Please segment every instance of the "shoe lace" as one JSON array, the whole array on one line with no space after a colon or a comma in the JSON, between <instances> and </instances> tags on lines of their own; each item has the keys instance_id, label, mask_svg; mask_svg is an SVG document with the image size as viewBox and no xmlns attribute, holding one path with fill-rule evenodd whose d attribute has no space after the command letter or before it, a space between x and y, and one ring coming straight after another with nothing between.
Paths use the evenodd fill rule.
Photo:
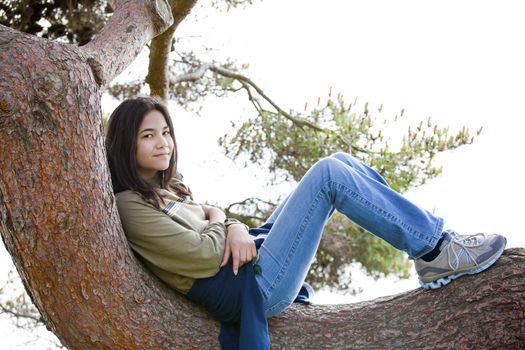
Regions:
<instances>
[{"instance_id":1,"label":"shoe lace","mask_svg":"<svg viewBox=\"0 0 525 350\"><path fill-rule=\"evenodd\" d=\"M479 233L472 235L460 235L453 231L446 231L452 236L451 242L445 247L449 252L448 257L449 255L448 263L450 267L454 270L459 269L460 259L460 252L464 251L474 264L478 265L475 258L472 255L469 248L481 246L486 235ZM452 255L454 257L454 261L451 260Z\"/></svg>"}]
</instances>

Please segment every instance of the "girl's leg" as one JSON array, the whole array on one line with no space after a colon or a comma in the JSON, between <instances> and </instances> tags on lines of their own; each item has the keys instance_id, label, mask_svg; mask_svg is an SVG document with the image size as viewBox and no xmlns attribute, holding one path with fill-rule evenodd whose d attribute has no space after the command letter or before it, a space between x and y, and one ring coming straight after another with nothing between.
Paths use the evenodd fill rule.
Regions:
<instances>
[{"instance_id":1,"label":"girl's leg","mask_svg":"<svg viewBox=\"0 0 525 350\"><path fill-rule=\"evenodd\" d=\"M374 171L347 155L338 153L333 156L321 159L307 172L296 188L278 208L272 217L274 221L268 236L259 250L259 265L262 271L256 277L262 292L266 314L270 317L282 311L292 303L302 284L317 250L325 223L336 208L358 225L380 237L395 247L406 252L414 259L433 249L442 234L443 220L418 207L388 187L385 181Z\"/></svg>"},{"instance_id":2,"label":"girl's leg","mask_svg":"<svg viewBox=\"0 0 525 350\"><path fill-rule=\"evenodd\" d=\"M337 152L329 156L339 160L366 176L367 176L387 186L388 185L384 178L375 170L366 165L354 158L350 155L346 153L342 152ZM271 215L267 220L266 223L274 223L284 207L288 199L293 192L292 192L280 203Z\"/></svg>"}]
</instances>

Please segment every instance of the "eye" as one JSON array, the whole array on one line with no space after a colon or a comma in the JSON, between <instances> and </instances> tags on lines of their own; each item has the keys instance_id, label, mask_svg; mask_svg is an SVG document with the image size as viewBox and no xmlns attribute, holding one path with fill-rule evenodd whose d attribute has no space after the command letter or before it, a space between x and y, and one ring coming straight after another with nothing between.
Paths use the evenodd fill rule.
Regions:
<instances>
[{"instance_id":1,"label":"eye","mask_svg":"<svg viewBox=\"0 0 525 350\"><path fill-rule=\"evenodd\" d=\"M169 130L165 130L163 133L163 135L169 135L170 133L170 131Z\"/></svg>"},{"instance_id":2,"label":"eye","mask_svg":"<svg viewBox=\"0 0 525 350\"><path fill-rule=\"evenodd\" d=\"M147 134L143 135L143 138L149 138L153 137L153 134Z\"/></svg>"}]
</instances>

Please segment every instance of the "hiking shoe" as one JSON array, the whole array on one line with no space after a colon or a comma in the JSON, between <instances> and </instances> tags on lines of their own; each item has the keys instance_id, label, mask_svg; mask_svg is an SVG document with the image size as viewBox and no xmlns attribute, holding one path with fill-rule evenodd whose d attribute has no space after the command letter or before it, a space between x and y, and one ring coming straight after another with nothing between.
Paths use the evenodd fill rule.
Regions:
<instances>
[{"instance_id":1,"label":"hiking shoe","mask_svg":"<svg viewBox=\"0 0 525 350\"><path fill-rule=\"evenodd\" d=\"M415 267L419 277L419 281L421 286L426 289L437 289L464 275L471 275L476 274L488 268L496 262L503 252L506 244L506 237L495 234L487 236L483 234L467 235L460 235L452 231L445 231L439 254L435 259L429 262L425 261L420 258L415 260Z\"/></svg>"}]
</instances>

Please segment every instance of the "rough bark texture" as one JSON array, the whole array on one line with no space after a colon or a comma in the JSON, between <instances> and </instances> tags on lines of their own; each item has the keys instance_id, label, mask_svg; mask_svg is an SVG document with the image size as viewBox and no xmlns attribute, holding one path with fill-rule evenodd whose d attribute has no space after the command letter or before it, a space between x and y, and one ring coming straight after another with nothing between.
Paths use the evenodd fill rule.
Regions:
<instances>
[{"instance_id":1,"label":"rough bark texture","mask_svg":"<svg viewBox=\"0 0 525 350\"><path fill-rule=\"evenodd\" d=\"M147 40L169 24L169 18L163 23L151 19L159 19L158 6L141 5L140 1L118 3L111 30L103 32L93 44L81 48L40 39L0 26L0 233L28 292L49 327L69 349L217 349L218 323L200 308L188 302L156 279L137 261L128 246L121 227L110 185L101 131L100 87L126 66L116 61L129 62ZM510 250L494 267L481 275L462 279L436 292L418 290L368 303L337 306L296 306L269 322L274 349L322 349L420 347L506 348L523 348L525 340L524 310L525 306L525 253L523 249Z\"/></svg>"}]
</instances>

